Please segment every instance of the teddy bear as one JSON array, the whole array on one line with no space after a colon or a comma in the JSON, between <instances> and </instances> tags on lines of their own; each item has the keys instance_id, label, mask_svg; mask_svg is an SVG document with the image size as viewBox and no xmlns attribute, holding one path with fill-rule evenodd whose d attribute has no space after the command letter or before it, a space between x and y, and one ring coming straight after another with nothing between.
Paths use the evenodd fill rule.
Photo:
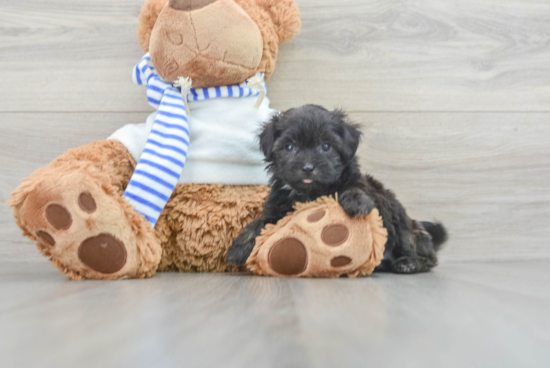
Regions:
<instances>
[{"instance_id":1,"label":"teddy bear","mask_svg":"<svg viewBox=\"0 0 550 368\"><path fill-rule=\"evenodd\" d=\"M293 38L300 29L300 12L294 0L146 0L139 16L138 37L140 45L146 54L134 70L134 82L147 86L147 101L157 109L144 123L122 127L108 139L94 142L68 151L43 168L36 170L13 192L9 202L18 225L55 267L71 279L104 279L147 278L159 271L202 272L223 272L236 270L225 261L228 248L244 226L260 216L269 190L262 156L256 142L257 129L276 111L270 109L264 81L274 72L280 44Z\"/></svg>"}]
</instances>

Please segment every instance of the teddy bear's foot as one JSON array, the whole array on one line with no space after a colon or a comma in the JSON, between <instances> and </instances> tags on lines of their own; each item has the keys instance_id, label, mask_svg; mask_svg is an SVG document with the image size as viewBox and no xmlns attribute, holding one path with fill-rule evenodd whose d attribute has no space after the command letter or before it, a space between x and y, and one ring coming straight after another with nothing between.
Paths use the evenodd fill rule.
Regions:
<instances>
[{"instance_id":1,"label":"teddy bear's foot","mask_svg":"<svg viewBox=\"0 0 550 368\"><path fill-rule=\"evenodd\" d=\"M255 274L283 277L338 277L342 275L353 277L371 274L382 260L388 231L383 227L382 220L377 209L373 209L368 216L350 219L335 199L323 197L314 202L296 204L294 212L279 221L276 225L268 224L256 240L256 244L246 264Z\"/></svg>"},{"instance_id":2,"label":"teddy bear's foot","mask_svg":"<svg viewBox=\"0 0 550 368\"><path fill-rule=\"evenodd\" d=\"M155 273L161 257L161 248L152 228L142 215L136 213L131 205L119 195L107 176L93 165L85 163L75 163L38 170L13 193L10 201L18 224L29 238L37 241L37 245L42 254L49 257L53 264L71 279L109 279L150 277Z\"/></svg>"}]
</instances>

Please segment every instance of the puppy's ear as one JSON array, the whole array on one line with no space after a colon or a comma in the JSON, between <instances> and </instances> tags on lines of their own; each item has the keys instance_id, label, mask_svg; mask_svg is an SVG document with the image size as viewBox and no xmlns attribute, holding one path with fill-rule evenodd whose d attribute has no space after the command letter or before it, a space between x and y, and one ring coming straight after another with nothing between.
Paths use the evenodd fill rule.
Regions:
<instances>
[{"instance_id":1,"label":"puppy's ear","mask_svg":"<svg viewBox=\"0 0 550 368\"><path fill-rule=\"evenodd\" d=\"M341 110L336 110L332 112L333 117L333 121L335 128L335 132L339 135L342 140L342 144L341 151L344 156L346 160L351 160L355 155L359 146L361 139L360 125L349 122L346 114Z\"/></svg>"},{"instance_id":2,"label":"puppy's ear","mask_svg":"<svg viewBox=\"0 0 550 368\"><path fill-rule=\"evenodd\" d=\"M283 113L279 113L272 116L270 120L266 123L265 123L259 136L260 140L260 148L263 153L265 157L267 162L271 162L273 159L273 150L275 142L278 137L277 125L281 119Z\"/></svg>"}]
</instances>

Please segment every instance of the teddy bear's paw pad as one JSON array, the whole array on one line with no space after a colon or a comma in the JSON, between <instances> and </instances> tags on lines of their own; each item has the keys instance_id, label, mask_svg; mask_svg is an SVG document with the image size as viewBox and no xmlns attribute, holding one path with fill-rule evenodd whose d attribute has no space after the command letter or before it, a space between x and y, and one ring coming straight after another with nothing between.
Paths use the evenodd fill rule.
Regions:
<instances>
[{"instance_id":1,"label":"teddy bear's paw pad","mask_svg":"<svg viewBox=\"0 0 550 368\"><path fill-rule=\"evenodd\" d=\"M187 12L196 10L201 9L217 1L218 0L170 0L169 4L171 8L178 10L185 11Z\"/></svg>"},{"instance_id":2,"label":"teddy bear's paw pad","mask_svg":"<svg viewBox=\"0 0 550 368\"><path fill-rule=\"evenodd\" d=\"M343 267L348 265L352 263L352 259L348 257L344 256L338 256L340 257L336 257L331 260L331 266L335 268Z\"/></svg>"},{"instance_id":3,"label":"teddy bear's paw pad","mask_svg":"<svg viewBox=\"0 0 550 368\"><path fill-rule=\"evenodd\" d=\"M79 206L83 211L88 213L91 214L95 212L97 208L97 205L94 198L93 197L89 192L83 192L85 193L81 193L78 200Z\"/></svg>"},{"instance_id":4,"label":"teddy bear's paw pad","mask_svg":"<svg viewBox=\"0 0 550 368\"><path fill-rule=\"evenodd\" d=\"M51 204L46 207L45 212L45 216L47 220L55 229L60 230L65 230L69 229L72 224L72 217L69 211L63 206L59 204Z\"/></svg>"},{"instance_id":5,"label":"teddy bear's paw pad","mask_svg":"<svg viewBox=\"0 0 550 368\"><path fill-rule=\"evenodd\" d=\"M127 256L126 248L122 242L110 234L101 234L97 236L89 238L82 242L78 250L78 256L83 263L95 271L105 274L112 274L121 270L124 266L126 264Z\"/></svg>"},{"instance_id":6,"label":"teddy bear's paw pad","mask_svg":"<svg viewBox=\"0 0 550 368\"><path fill-rule=\"evenodd\" d=\"M55 246L56 243L53 237L48 233L44 231L41 230L37 232L37 237L41 239L46 243L51 246Z\"/></svg>"},{"instance_id":7,"label":"teddy bear's paw pad","mask_svg":"<svg viewBox=\"0 0 550 368\"><path fill-rule=\"evenodd\" d=\"M315 223L320 221L326 214L326 210L322 209L315 212L307 217L307 221L310 223Z\"/></svg>"},{"instance_id":8,"label":"teddy bear's paw pad","mask_svg":"<svg viewBox=\"0 0 550 368\"><path fill-rule=\"evenodd\" d=\"M282 275L289 276L293 276L301 274L306 270L308 262L308 257L305 245L299 240L295 238L286 238L281 240L271 248L268 257L269 264L274 271Z\"/></svg>"},{"instance_id":9,"label":"teddy bear's paw pad","mask_svg":"<svg viewBox=\"0 0 550 368\"><path fill-rule=\"evenodd\" d=\"M339 246L345 243L349 237L350 232L346 226L339 224L331 225L324 228L321 234L321 239L326 245L334 247Z\"/></svg>"}]
</instances>

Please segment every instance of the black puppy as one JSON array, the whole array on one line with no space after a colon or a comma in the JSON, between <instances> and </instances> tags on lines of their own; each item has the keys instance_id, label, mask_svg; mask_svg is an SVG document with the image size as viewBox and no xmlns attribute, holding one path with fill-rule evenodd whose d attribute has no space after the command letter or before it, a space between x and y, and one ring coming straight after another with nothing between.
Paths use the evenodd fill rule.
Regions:
<instances>
[{"instance_id":1,"label":"black puppy","mask_svg":"<svg viewBox=\"0 0 550 368\"><path fill-rule=\"evenodd\" d=\"M345 113L339 110L331 112L319 106L307 105L274 116L264 127L260 135L260 147L265 155L271 177L272 190L267 200L262 218L249 224L231 246L227 258L229 264L244 265L255 244L255 239L267 223L274 224L293 210L294 203L312 201L321 196L338 194L339 203L350 217L368 215L374 207L378 208L388 231L388 239L384 256L384 260L377 270L408 274L428 271L437 265L436 251L446 240L446 232L442 225L430 223L419 223L409 218L405 210L392 192L384 188L382 184L369 175L361 175L356 155L361 136L357 126L348 122Z\"/></svg>"}]
</instances>

